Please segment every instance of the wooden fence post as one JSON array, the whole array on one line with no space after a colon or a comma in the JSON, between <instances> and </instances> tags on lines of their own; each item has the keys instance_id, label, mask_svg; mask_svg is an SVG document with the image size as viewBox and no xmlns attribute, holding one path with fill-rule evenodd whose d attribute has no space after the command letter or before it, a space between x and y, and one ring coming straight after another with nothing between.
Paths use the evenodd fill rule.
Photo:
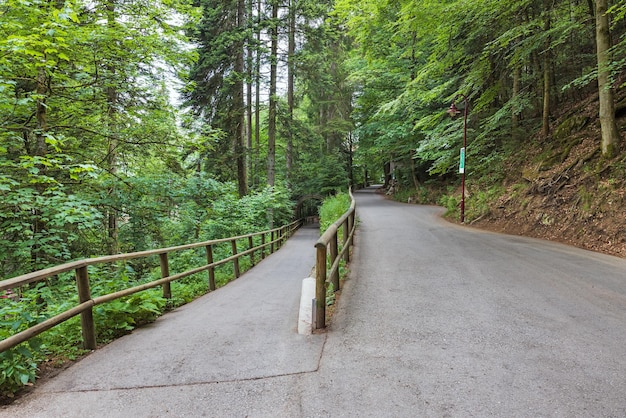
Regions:
<instances>
[{"instance_id":1,"label":"wooden fence post","mask_svg":"<svg viewBox=\"0 0 626 418\"><path fill-rule=\"evenodd\" d=\"M270 240L271 244L270 245L270 254L273 254L274 252L274 244L275 232L273 231L271 231L271 235Z\"/></svg>"},{"instance_id":2,"label":"wooden fence post","mask_svg":"<svg viewBox=\"0 0 626 418\"><path fill-rule=\"evenodd\" d=\"M216 288L215 279L215 271L214 267L209 267L208 270L209 286L209 290L213 292ZM206 248L206 253L207 265L211 265L214 261L213 256L212 245L208 245L204 248Z\"/></svg>"},{"instance_id":3,"label":"wooden fence post","mask_svg":"<svg viewBox=\"0 0 626 418\"><path fill-rule=\"evenodd\" d=\"M248 238L249 250L250 250L254 247L253 238L254 237L250 236ZM251 266L254 267L255 265L255 261L254 252L253 250L250 254Z\"/></svg>"},{"instance_id":4,"label":"wooden fence post","mask_svg":"<svg viewBox=\"0 0 626 418\"><path fill-rule=\"evenodd\" d=\"M83 347L86 349L92 350L96 349L96 345L95 326L93 318L93 311L91 307L87 310L81 312L81 323L83 339ZM91 299L89 279L87 266L76 268L76 279L79 299L79 303L87 302Z\"/></svg>"},{"instance_id":5,"label":"wooden fence post","mask_svg":"<svg viewBox=\"0 0 626 418\"><path fill-rule=\"evenodd\" d=\"M346 247L348 243L350 228L349 227L349 216L343 224L343 248L346 248ZM349 264L350 258L350 251L348 247L344 253L344 261Z\"/></svg>"},{"instance_id":6,"label":"wooden fence post","mask_svg":"<svg viewBox=\"0 0 626 418\"><path fill-rule=\"evenodd\" d=\"M338 257L338 232L335 232L332 237L330 241L330 263L333 264ZM333 291L337 291L340 290L339 267L332 273L330 280L333 285Z\"/></svg>"},{"instance_id":7,"label":"wooden fence post","mask_svg":"<svg viewBox=\"0 0 626 418\"><path fill-rule=\"evenodd\" d=\"M235 278L239 278L240 277L240 273L239 258L235 258L233 261L234 274ZM236 256L238 253L236 240L232 240L231 243L233 256Z\"/></svg>"},{"instance_id":8,"label":"wooden fence post","mask_svg":"<svg viewBox=\"0 0 626 418\"><path fill-rule=\"evenodd\" d=\"M261 235L261 246L262 244L261 253L261 259L263 260L265 257L265 252L266 234L264 233L262 234Z\"/></svg>"},{"instance_id":9,"label":"wooden fence post","mask_svg":"<svg viewBox=\"0 0 626 418\"><path fill-rule=\"evenodd\" d=\"M169 277L170 273L169 272L168 253L163 253L159 254L160 262L161 273L161 277L164 278ZM163 298L167 299L171 299L171 283L163 283L162 290L163 294Z\"/></svg>"},{"instance_id":10,"label":"wooden fence post","mask_svg":"<svg viewBox=\"0 0 626 418\"><path fill-rule=\"evenodd\" d=\"M327 272L326 267L327 249L325 244L320 245L316 245L317 249L316 262L316 309L315 328L318 329L325 328L325 318L326 296L326 282Z\"/></svg>"}]
</instances>

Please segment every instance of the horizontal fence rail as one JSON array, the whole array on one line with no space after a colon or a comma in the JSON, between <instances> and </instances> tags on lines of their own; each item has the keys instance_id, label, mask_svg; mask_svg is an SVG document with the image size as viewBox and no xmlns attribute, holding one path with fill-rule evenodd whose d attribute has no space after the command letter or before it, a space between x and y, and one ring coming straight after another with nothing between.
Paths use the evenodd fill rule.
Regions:
<instances>
[{"instance_id":1,"label":"horizontal fence rail","mask_svg":"<svg viewBox=\"0 0 626 418\"><path fill-rule=\"evenodd\" d=\"M354 244L354 234L356 227L356 202L350 189L351 206L347 211L325 231L315 245L316 249L316 292L314 320L314 328L317 329L325 328L326 316L326 293L328 284L332 284L335 292L340 290L339 266L342 258L346 263L350 261L350 249ZM343 237L341 252L338 245L340 229ZM330 268L326 267L330 264Z\"/></svg>"},{"instance_id":2,"label":"horizontal fence rail","mask_svg":"<svg viewBox=\"0 0 626 418\"><path fill-rule=\"evenodd\" d=\"M208 290L216 290L215 277L215 268L232 262L234 277L238 278L240 274L239 258L246 256L250 257L251 265L255 266L255 253L260 252L261 259L265 258L268 246L270 255L280 248L284 243L302 224L302 219L288 225L263 232L173 247L80 260L37 271L6 280L0 281L0 291L8 291L35 282L41 281L68 271L75 271L77 289L79 304L61 313L10 337L0 341L0 353L12 348L73 317L80 314L84 349L96 349L96 335L92 308L96 306L162 285L163 297L169 300L172 296L170 283L189 276L206 271L208 272ZM110 264L121 261L148 257L159 255L161 274L161 279L94 298L91 296L88 266ZM206 264L178 274L170 275L168 255L180 251L194 249L204 247L206 252ZM214 245L230 243L232 250L231 256L215 261L213 251ZM260 236L261 244L254 247L253 240ZM245 244L248 248L240 252L238 243Z\"/></svg>"}]
</instances>

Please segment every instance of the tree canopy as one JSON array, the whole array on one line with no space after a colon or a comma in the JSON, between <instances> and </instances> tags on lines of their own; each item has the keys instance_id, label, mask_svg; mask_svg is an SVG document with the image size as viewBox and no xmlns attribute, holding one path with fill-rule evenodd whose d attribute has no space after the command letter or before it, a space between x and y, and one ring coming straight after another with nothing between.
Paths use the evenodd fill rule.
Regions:
<instances>
[{"instance_id":1,"label":"tree canopy","mask_svg":"<svg viewBox=\"0 0 626 418\"><path fill-rule=\"evenodd\" d=\"M0 7L0 243L2 275L9 276L74 258L208 237L216 200L223 194L263 196L268 185L294 199L309 193L333 193L348 186L393 179L407 188L434 181L455 186L463 121L447 118L446 110L451 102L468 103L468 168L475 177L496 181L502 176L501 163L536 132L546 144L554 143L558 111L596 93L603 131L597 147L609 158L621 151L621 134L616 123L624 71L624 41L626 6L620 2L527 0L510 3L492 0L337 0L333 1L185 0L84 1L6 0Z\"/></svg>"}]
</instances>

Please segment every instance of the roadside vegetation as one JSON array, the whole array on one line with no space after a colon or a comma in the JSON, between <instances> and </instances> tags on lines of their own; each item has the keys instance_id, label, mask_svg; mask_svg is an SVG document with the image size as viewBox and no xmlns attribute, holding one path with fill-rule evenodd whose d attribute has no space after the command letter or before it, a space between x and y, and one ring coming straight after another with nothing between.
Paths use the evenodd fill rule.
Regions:
<instances>
[{"instance_id":1,"label":"roadside vegetation","mask_svg":"<svg viewBox=\"0 0 626 418\"><path fill-rule=\"evenodd\" d=\"M75 317L15 348L0 353L0 398L8 399L24 386L33 384L42 368L49 369L60 366L86 353L82 348L80 317ZM182 305L208 292L206 274L198 274L172 283L172 299L164 299L160 288L152 289L98 306L94 310L94 319L97 332L97 345L103 345L143 324L151 322L165 312ZM280 226L292 221L293 205L285 191L266 191L257 195L250 195L243 199L237 199L236 190L231 186L221 185L221 193L212 200L215 210L212 215L199 225L198 241L235 236L267 229L267 207L273 207L273 218ZM2 297L0 304L0 338L4 339L60 313L78 304L74 272L68 272L47 280L14 290ZM162 278L158 256L147 259L130 260L111 267L89 266L89 272L92 298ZM187 251L170 258L171 271L179 272L188 270L206 262L206 254L202 251ZM226 265L216 268L216 286L221 287L233 279L232 265ZM213 247L214 256L217 261L231 255L231 246L227 243ZM245 257L240 260L240 268L243 273L251 267L249 258ZM169 225L172 231L176 231L176 225Z\"/></svg>"},{"instance_id":2,"label":"roadside vegetation","mask_svg":"<svg viewBox=\"0 0 626 418\"><path fill-rule=\"evenodd\" d=\"M320 216L320 236L336 221L348 211L351 205L351 199L348 193L340 192L324 200L319 210ZM326 289L326 305L331 308L327 310L327 321L331 320L335 305L337 300L340 296L341 292L334 289L332 283L329 283ZM342 258L339 265L339 278L341 281L345 280L349 272L345 262ZM338 251L342 251L343 247L343 229L338 229ZM329 259L327 263L327 268L331 267ZM358 219L355 220L358 224Z\"/></svg>"}]
</instances>

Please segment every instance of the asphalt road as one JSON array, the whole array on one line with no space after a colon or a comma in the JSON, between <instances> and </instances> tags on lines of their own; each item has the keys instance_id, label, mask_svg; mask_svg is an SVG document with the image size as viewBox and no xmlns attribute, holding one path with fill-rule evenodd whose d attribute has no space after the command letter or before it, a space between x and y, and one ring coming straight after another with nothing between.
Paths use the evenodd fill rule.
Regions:
<instances>
[{"instance_id":1,"label":"asphalt road","mask_svg":"<svg viewBox=\"0 0 626 418\"><path fill-rule=\"evenodd\" d=\"M350 278L345 282L338 308L327 333L306 337L295 335L298 288L288 277L273 282L271 272L263 273L275 298L268 304L263 296L250 300L242 295L260 293L259 279L246 275L224 288L91 355L10 408L0 409L0 416L23 417L198 417L626 417L626 260L533 239L489 233L450 224L440 219L441 209L385 201L370 189L356 194L359 227ZM269 265L273 257L300 255L313 265L313 237L304 233L256 269ZM198 323L190 326L184 316L198 317Z\"/></svg>"}]
</instances>

